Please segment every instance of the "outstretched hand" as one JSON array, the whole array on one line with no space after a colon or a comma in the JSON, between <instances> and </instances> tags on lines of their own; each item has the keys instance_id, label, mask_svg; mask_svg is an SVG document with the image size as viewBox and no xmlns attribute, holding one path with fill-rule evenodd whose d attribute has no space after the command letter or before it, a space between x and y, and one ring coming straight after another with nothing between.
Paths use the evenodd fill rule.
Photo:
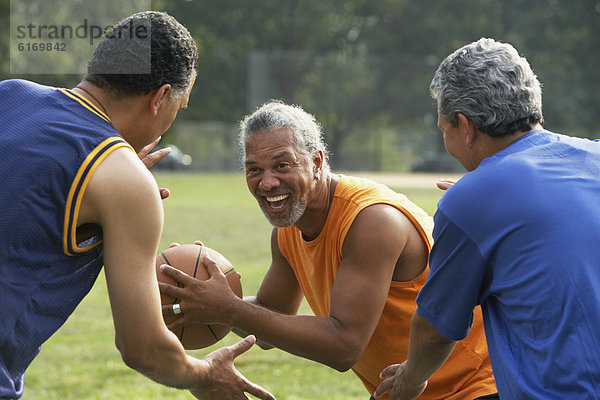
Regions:
<instances>
[{"instance_id":1,"label":"outstretched hand","mask_svg":"<svg viewBox=\"0 0 600 400\"><path fill-rule=\"evenodd\" d=\"M210 377L207 381L205 381L197 388L190 390L195 397L202 400L207 399L234 400L249 399L244 393L248 393L262 400L275 400L274 396L261 387L247 380L235 367L233 363L235 358L249 350L254 344L256 340L254 336L251 335L234 345L222 348L209 354L202 360L209 365Z\"/></svg>"},{"instance_id":2,"label":"outstretched hand","mask_svg":"<svg viewBox=\"0 0 600 400\"><path fill-rule=\"evenodd\" d=\"M406 361L400 364L394 364L387 367L380 373L380 378L384 379L377 388L375 394L372 396L376 399L380 398L386 393L390 391L389 400L412 400L421 395L427 386L427 381L415 386L407 383L406 378Z\"/></svg>"},{"instance_id":3,"label":"outstretched hand","mask_svg":"<svg viewBox=\"0 0 600 400\"><path fill-rule=\"evenodd\" d=\"M159 161L165 157L171 152L171 148L164 148L151 153L150 152L158 143L161 139L161 136L153 142L149 144L142 148L138 154L138 156L142 161L148 170ZM170 191L166 188L159 188L161 199L165 199L170 196Z\"/></svg>"}]
</instances>

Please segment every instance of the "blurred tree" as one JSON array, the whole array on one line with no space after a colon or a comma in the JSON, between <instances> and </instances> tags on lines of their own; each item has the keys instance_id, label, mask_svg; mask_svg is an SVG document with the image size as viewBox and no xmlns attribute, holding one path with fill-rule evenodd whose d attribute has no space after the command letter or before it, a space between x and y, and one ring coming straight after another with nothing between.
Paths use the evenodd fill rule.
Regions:
<instances>
[{"instance_id":1,"label":"blurred tree","mask_svg":"<svg viewBox=\"0 0 600 400\"><path fill-rule=\"evenodd\" d=\"M399 136L413 135L411 143L434 143L433 151L442 151L436 124L435 109L427 88L438 63L456 48L484 36L512 43L528 59L544 85L544 111L547 128L581 136L600 137L595 117L600 101L596 94L600 88L600 0L387 0L170 0L152 1L153 9L164 9L186 25L198 42L200 50L200 72L185 117L189 119L220 121L234 124L261 102L273 98L301 104L323 123L334 161L343 159L340 149L347 148L346 140L356 140L356 130L374 138L360 145L386 146L392 131ZM0 14L5 21L0 27L0 73L8 77L9 0L0 0ZM81 77L41 75L39 81L68 86Z\"/></svg>"},{"instance_id":2,"label":"blurred tree","mask_svg":"<svg viewBox=\"0 0 600 400\"><path fill-rule=\"evenodd\" d=\"M191 101L195 106L192 116L204 119L237 120L248 111L247 102L247 63L252 50L267 49L271 51L283 50L288 51L292 50L309 51L317 54L337 49L337 41L343 34L340 26L344 23L336 11L336 1L293 0L285 1L272 0L252 1L239 0L205 1L183 1L171 0L166 2L166 9L184 23L190 30L198 42L200 49L200 66L202 71L196 83L198 90L193 93ZM286 71L278 71L283 93L292 93L296 90L286 87L295 83L286 75Z\"/></svg>"},{"instance_id":3,"label":"blurred tree","mask_svg":"<svg viewBox=\"0 0 600 400\"><path fill-rule=\"evenodd\" d=\"M201 73L192 97L193 110L189 114L192 118L234 121L270 97L300 103L323 123L335 164L343 158L340 152L352 129L366 129L372 123L381 127L406 126L402 131L425 132L436 145L439 152L443 151L435 123L435 111L428 89L433 72L443 57L462 45L485 36L512 43L527 57L543 83L547 126L552 129L582 136L599 135L593 119L599 100L593 94L600 84L598 36L600 28L600 2L593 0L570 2L563 0L478 0L419 0L291 0L282 2L275 0L227 0L219 2L169 0L165 8L188 24L201 47Z\"/></svg>"},{"instance_id":4,"label":"blurred tree","mask_svg":"<svg viewBox=\"0 0 600 400\"><path fill-rule=\"evenodd\" d=\"M78 54L62 54L58 57L53 59L42 59L38 61L34 58L14 59L14 66L18 73L10 73L11 60L10 55L10 46L15 44L10 42L11 16L15 23L20 23L23 16L28 17L40 15L44 24L60 26L67 23L74 29L86 19L92 23L104 22L108 17L107 25L127 16L134 10L150 3L154 9L164 9L164 0L126 0L115 5L115 1L94 3L78 1L69 3L44 0L21 2L14 0L16 5L22 6L20 11L15 9L11 10L11 0L0 0L0 79L19 78L26 79L57 87L74 87L85 74L85 66L91 53L90 48L97 43L96 39L91 47L87 39L72 41L73 48L83 49L84 56L81 60L76 58L83 52L75 50ZM40 72L47 70L44 63L51 63L51 71L65 71L68 73L46 73ZM72 66L79 61L78 67ZM26 65L31 64L40 64L35 69L36 65Z\"/></svg>"},{"instance_id":5,"label":"blurred tree","mask_svg":"<svg viewBox=\"0 0 600 400\"><path fill-rule=\"evenodd\" d=\"M0 80L9 78L9 62L10 60L9 55L10 23L10 0L0 0Z\"/></svg>"}]
</instances>

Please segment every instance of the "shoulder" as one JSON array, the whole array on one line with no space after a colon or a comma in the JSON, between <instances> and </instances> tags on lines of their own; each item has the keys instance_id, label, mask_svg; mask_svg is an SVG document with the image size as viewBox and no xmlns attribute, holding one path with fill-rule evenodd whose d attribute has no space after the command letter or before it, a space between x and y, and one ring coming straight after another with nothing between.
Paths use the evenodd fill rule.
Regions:
<instances>
[{"instance_id":1,"label":"shoulder","mask_svg":"<svg viewBox=\"0 0 600 400\"><path fill-rule=\"evenodd\" d=\"M514 220L515 212L521 209L525 201L536 200L530 193L535 185L539 184L533 177L530 166L525 165L515 157L511 156L498 160L494 160L481 165L476 169L466 174L444 193L439 201L434 218L434 239L438 239L442 231L446 230L449 223L455 224L459 228L474 238L480 237L486 231L504 226L510 220Z\"/></svg>"},{"instance_id":2,"label":"shoulder","mask_svg":"<svg viewBox=\"0 0 600 400\"><path fill-rule=\"evenodd\" d=\"M342 176L338 184L334 195L335 201L335 212L355 214L364 209L372 206L376 204L387 204L393 207L400 208L408 207L409 208L413 205L405 195L394 191L388 187L384 185L368 179L346 176Z\"/></svg>"},{"instance_id":3,"label":"shoulder","mask_svg":"<svg viewBox=\"0 0 600 400\"><path fill-rule=\"evenodd\" d=\"M0 81L0 89L3 90L11 90L25 88L32 86L41 86L27 80L19 79L6 79L8 80L4 80Z\"/></svg>"},{"instance_id":4,"label":"shoulder","mask_svg":"<svg viewBox=\"0 0 600 400\"><path fill-rule=\"evenodd\" d=\"M86 189L82 211L88 211L82 217L87 217L98 223L108 214L124 214L141 211L149 211L158 212L161 206L157 185L153 177L134 152L129 147L122 147L114 150L100 163L93 173Z\"/></svg>"},{"instance_id":5,"label":"shoulder","mask_svg":"<svg viewBox=\"0 0 600 400\"><path fill-rule=\"evenodd\" d=\"M7 94L15 94L26 95L45 94L51 92L55 92L56 88L49 86L44 85L34 82L22 79L10 79L6 80L0 81L0 93Z\"/></svg>"},{"instance_id":6,"label":"shoulder","mask_svg":"<svg viewBox=\"0 0 600 400\"><path fill-rule=\"evenodd\" d=\"M366 221L372 221L376 223L390 224L395 225L402 224L408 220L402 211L392 205L384 203L374 203L360 210L354 221L360 223Z\"/></svg>"},{"instance_id":7,"label":"shoulder","mask_svg":"<svg viewBox=\"0 0 600 400\"><path fill-rule=\"evenodd\" d=\"M386 186L369 179L351 176L340 175L340 179L337 185L335 193L335 197L345 198L349 200L359 200L363 198L369 198L374 196L389 195L394 192Z\"/></svg>"},{"instance_id":8,"label":"shoulder","mask_svg":"<svg viewBox=\"0 0 600 400\"><path fill-rule=\"evenodd\" d=\"M336 199L331 211L337 226L349 228L351 226L368 224L372 221L378 221L384 226L391 222L391 228L402 226L404 230L414 231L413 226L427 242L431 242L431 232L433 228L433 219L422 209L401 193L399 193L384 185L368 179L346 176L342 176L336 192ZM341 229L342 234L345 234L345 230Z\"/></svg>"},{"instance_id":9,"label":"shoulder","mask_svg":"<svg viewBox=\"0 0 600 400\"><path fill-rule=\"evenodd\" d=\"M152 175L144 165L135 152L129 147L119 147L110 152L105 159L101 162L94 175L101 186L106 186L123 192L135 194L139 190L147 191L154 190L157 186L155 181Z\"/></svg>"},{"instance_id":10,"label":"shoulder","mask_svg":"<svg viewBox=\"0 0 600 400\"><path fill-rule=\"evenodd\" d=\"M346 241L372 242L373 240L377 241L394 242L403 241L411 235L417 235L417 231L414 228L413 224L405 214L400 210L392 205L381 203L376 203L362 209L354 219L346 237Z\"/></svg>"},{"instance_id":11,"label":"shoulder","mask_svg":"<svg viewBox=\"0 0 600 400\"><path fill-rule=\"evenodd\" d=\"M56 92L55 88L38 84L37 83L21 79L12 79L8 80L0 81L0 104L4 105L9 111L17 106L21 106L24 108L35 109L37 106L36 99L45 99L50 94Z\"/></svg>"}]
</instances>

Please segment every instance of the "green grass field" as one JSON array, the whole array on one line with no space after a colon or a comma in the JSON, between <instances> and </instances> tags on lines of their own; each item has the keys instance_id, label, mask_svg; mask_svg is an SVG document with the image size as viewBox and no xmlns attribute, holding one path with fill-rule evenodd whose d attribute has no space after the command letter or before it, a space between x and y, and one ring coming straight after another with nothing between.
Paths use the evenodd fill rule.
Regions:
<instances>
[{"instance_id":1,"label":"green grass field","mask_svg":"<svg viewBox=\"0 0 600 400\"><path fill-rule=\"evenodd\" d=\"M42 351L26 373L24 400L140 399L191 399L189 392L167 388L153 382L125 366L114 344L114 332L104 277L102 274L95 286L62 328L42 347ZM156 174L159 186L171 188L172 196L163 202L166 220L160 249L167 248L170 242L191 243L198 239L225 255L242 274L244 293L250 295L255 293L269 264L270 256L268 243L271 229L246 187L243 174L165 174ZM331 400L368 399L368 393L352 372L342 373L310 361L292 356L280 350L264 351L255 347L237 359L236 366L250 380L266 388L280 400L323 399ZM392 188L405 194L432 215L442 193L434 188L415 188L396 186ZM199 357L222 346L235 343L238 339L233 333L214 346L189 353ZM310 314L310 310L305 304L300 312Z\"/></svg>"}]
</instances>

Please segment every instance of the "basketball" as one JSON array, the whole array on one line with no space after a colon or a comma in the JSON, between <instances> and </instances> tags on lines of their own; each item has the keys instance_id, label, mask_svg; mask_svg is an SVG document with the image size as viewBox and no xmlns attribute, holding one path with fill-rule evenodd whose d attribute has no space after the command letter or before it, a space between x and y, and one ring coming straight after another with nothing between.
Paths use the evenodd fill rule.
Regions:
<instances>
[{"instance_id":1,"label":"basketball","mask_svg":"<svg viewBox=\"0 0 600 400\"><path fill-rule=\"evenodd\" d=\"M159 282L175 285L175 281L163 274L159 269L161 265L169 265L197 279L207 280L210 276L201 261L201 255L205 252L214 260L225 275L232 290L238 297L242 298L242 288L240 278L240 274L236 272L231 263L222 255L209 247L188 244L169 248L158 255L156 259L156 269ZM228 326L213 324L209 325L195 324L183 327L174 331L185 349L191 350L203 348L211 345L220 340L230 332L232 328ZM161 294L161 301L163 305L170 305L180 302L177 298ZM167 325L178 317L169 314L163 317Z\"/></svg>"}]
</instances>

